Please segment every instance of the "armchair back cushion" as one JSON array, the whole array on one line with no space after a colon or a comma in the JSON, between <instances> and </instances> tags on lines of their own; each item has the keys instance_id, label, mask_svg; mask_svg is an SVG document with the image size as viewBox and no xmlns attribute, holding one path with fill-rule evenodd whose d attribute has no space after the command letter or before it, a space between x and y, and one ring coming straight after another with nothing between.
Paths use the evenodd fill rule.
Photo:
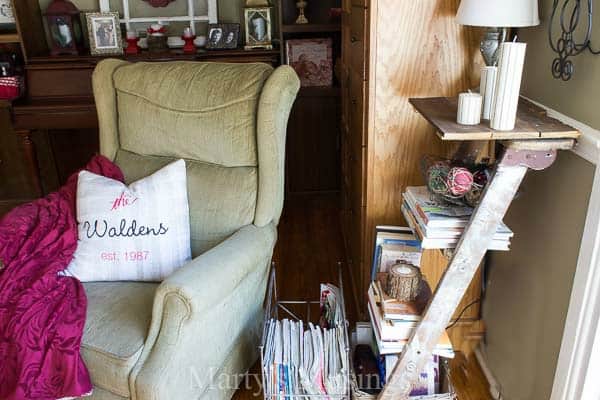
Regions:
<instances>
[{"instance_id":1,"label":"armchair back cushion","mask_svg":"<svg viewBox=\"0 0 600 400\"><path fill-rule=\"evenodd\" d=\"M129 63L118 60L105 60L96 67L93 81L99 118L101 153L116 161L123 171L128 183L148 175L178 158L186 158L192 253L194 257L213 247L245 225L254 223L260 227L278 220L281 210L285 132L285 127L259 120L261 108L268 108L272 93L278 93L278 104L281 103L281 91L289 92L290 106L298 89L295 74L287 67L281 67L274 72L272 67L261 63L239 64L185 62L153 63ZM270 115L279 110L262 110ZM277 116L287 122L287 114ZM261 147L268 154L261 157Z\"/></svg>"}]
</instances>

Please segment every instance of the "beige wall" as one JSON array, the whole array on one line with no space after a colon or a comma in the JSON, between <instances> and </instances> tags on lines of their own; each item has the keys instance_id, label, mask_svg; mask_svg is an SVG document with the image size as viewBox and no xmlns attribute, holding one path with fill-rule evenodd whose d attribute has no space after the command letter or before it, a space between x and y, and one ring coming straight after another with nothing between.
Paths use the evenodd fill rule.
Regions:
<instances>
[{"instance_id":1,"label":"beige wall","mask_svg":"<svg viewBox=\"0 0 600 400\"><path fill-rule=\"evenodd\" d=\"M563 152L551 168L542 172L530 172L522 188L520 196L515 200L505 220L515 233L510 253L493 252L490 258L488 289L483 308L484 318L488 328L486 349L490 366L500 383L506 400L544 400L550 397L580 244L595 167L590 163L569 152ZM529 44L523 88L524 95L596 128L600 128L600 56L582 55L574 58L575 74L571 81L565 82L553 78L551 74L552 61L555 57L550 48L545 23L540 27L521 30L518 37ZM540 0L543 20L548 21L553 0ZM596 29L595 41L600 44L600 29Z\"/></svg>"}]
</instances>

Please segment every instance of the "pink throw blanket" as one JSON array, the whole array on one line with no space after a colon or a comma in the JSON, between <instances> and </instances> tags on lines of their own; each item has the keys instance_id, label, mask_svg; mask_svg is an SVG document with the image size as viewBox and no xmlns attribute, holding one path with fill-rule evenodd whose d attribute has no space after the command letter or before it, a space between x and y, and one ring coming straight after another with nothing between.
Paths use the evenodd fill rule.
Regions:
<instances>
[{"instance_id":1,"label":"pink throw blanket","mask_svg":"<svg viewBox=\"0 0 600 400\"><path fill-rule=\"evenodd\" d=\"M76 397L90 393L92 386L88 372L80 355L80 346L86 314L87 300L82 284L77 279L57 275L69 265L77 245L76 198L77 174L73 174L60 190L34 202L17 207L0 219L0 260L4 265L0 270L0 400L53 400L70 396ZM119 168L105 157L95 156L85 168L89 171L122 181L123 176Z\"/></svg>"}]
</instances>

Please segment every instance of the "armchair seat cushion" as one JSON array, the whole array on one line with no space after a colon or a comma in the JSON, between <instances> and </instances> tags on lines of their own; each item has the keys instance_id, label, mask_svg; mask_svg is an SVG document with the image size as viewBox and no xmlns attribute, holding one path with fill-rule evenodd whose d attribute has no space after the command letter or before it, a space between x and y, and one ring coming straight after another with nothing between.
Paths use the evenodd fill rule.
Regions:
<instances>
[{"instance_id":1,"label":"armchair seat cushion","mask_svg":"<svg viewBox=\"0 0 600 400\"><path fill-rule=\"evenodd\" d=\"M82 355L90 373L93 385L123 397L130 397L128 378L142 351L150 323L155 292L159 284L136 282L91 282L84 285L88 301L87 314L81 348Z\"/></svg>"}]
</instances>

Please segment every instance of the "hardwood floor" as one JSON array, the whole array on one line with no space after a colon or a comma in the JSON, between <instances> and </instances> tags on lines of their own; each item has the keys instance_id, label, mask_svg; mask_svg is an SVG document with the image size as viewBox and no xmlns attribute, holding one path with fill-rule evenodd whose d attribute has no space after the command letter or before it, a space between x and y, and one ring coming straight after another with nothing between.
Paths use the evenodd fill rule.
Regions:
<instances>
[{"instance_id":1,"label":"hardwood floor","mask_svg":"<svg viewBox=\"0 0 600 400\"><path fill-rule=\"evenodd\" d=\"M319 194L317 195L296 195L287 199L279 226L279 236L274 255L276 266L279 298L287 300L317 300L319 295L319 283L324 282L338 283L338 270L337 263L344 260L344 248L340 226L338 194ZM451 362L452 378L460 400L487 400L491 398L487 392L487 383L474 357L467 358L459 352L456 358ZM262 398L259 362L252 369L248 377L240 386L232 399L236 400L253 400ZM355 320L355 313L349 277L344 263L343 268L347 315L352 327Z\"/></svg>"},{"instance_id":2,"label":"hardwood floor","mask_svg":"<svg viewBox=\"0 0 600 400\"><path fill-rule=\"evenodd\" d=\"M279 238L274 254L277 272L278 298L288 300L319 300L319 283L328 282L338 285L338 262L344 262L344 248L340 226L339 207L339 198L336 192L320 194L294 195L287 198L279 227ZM250 372L250 379L241 384L233 399L237 400L262 399L258 362ZM351 301L351 285L344 265L342 265L348 320L354 320L353 300Z\"/></svg>"}]
</instances>

